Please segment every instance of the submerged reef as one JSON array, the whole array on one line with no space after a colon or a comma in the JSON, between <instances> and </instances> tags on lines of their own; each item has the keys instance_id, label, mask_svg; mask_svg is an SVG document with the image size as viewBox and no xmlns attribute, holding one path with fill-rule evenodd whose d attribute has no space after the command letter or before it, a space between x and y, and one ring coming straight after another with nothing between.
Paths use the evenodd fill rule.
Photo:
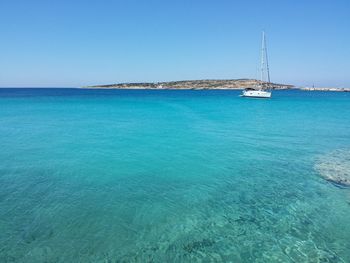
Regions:
<instances>
[{"instance_id":1,"label":"submerged reef","mask_svg":"<svg viewBox=\"0 0 350 263\"><path fill-rule=\"evenodd\" d=\"M350 149L339 149L326 154L319 157L315 165L315 170L319 173L321 177L333 183L343 186L350 186Z\"/></svg>"}]
</instances>

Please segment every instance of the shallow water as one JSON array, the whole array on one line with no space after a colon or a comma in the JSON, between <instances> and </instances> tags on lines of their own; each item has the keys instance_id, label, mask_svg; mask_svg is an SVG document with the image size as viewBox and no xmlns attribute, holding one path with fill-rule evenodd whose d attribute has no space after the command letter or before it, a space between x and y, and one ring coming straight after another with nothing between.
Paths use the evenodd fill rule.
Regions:
<instances>
[{"instance_id":1,"label":"shallow water","mask_svg":"<svg viewBox=\"0 0 350 263\"><path fill-rule=\"evenodd\" d=\"M0 262L350 262L350 190L333 184L323 179L315 167L320 158L335 151L350 151L350 93L275 91L271 100L240 99L237 91L161 91L52 89L0 89Z\"/></svg>"}]
</instances>

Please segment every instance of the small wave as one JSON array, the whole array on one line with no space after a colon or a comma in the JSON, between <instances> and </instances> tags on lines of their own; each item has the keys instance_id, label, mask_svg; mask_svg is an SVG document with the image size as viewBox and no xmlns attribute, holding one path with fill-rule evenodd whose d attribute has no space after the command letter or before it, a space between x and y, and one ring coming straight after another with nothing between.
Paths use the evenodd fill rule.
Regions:
<instances>
[{"instance_id":1,"label":"small wave","mask_svg":"<svg viewBox=\"0 0 350 263\"><path fill-rule=\"evenodd\" d=\"M350 149L339 149L320 156L317 160L314 167L316 171L320 174L320 176L329 181L337 185L344 186L350 186Z\"/></svg>"}]
</instances>

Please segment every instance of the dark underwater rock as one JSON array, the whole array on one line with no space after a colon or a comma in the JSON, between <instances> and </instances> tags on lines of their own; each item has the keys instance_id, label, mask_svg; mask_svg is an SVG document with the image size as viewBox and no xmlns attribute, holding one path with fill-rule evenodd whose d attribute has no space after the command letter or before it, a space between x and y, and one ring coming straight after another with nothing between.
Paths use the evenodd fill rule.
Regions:
<instances>
[{"instance_id":1,"label":"dark underwater rock","mask_svg":"<svg viewBox=\"0 0 350 263\"><path fill-rule=\"evenodd\" d=\"M322 177L326 180L331 182L337 186L345 186L350 187L350 150L346 150L342 149L343 150L336 150L324 155L320 156L317 161L315 165L315 169L320 175Z\"/></svg>"},{"instance_id":2,"label":"dark underwater rock","mask_svg":"<svg viewBox=\"0 0 350 263\"><path fill-rule=\"evenodd\" d=\"M183 248L186 252L191 253L204 248L209 247L215 244L216 243L212 240L208 239L204 239L200 241L194 241L187 244L183 246Z\"/></svg>"}]
</instances>

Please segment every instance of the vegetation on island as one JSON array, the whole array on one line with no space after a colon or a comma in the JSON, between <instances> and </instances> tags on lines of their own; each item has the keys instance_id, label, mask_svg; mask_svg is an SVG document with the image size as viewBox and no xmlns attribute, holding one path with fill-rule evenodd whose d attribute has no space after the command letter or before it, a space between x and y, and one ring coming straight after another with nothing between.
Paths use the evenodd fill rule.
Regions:
<instances>
[{"instance_id":1,"label":"vegetation on island","mask_svg":"<svg viewBox=\"0 0 350 263\"><path fill-rule=\"evenodd\" d=\"M94 88L117 89L242 89L257 86L263 82L253 79L229 79L227 80L186 80L180 81L160 82L148 83L150 82L138 83L124 83L101 85L89 86L85 88ZM270 83L271 89L289 89L295 87L292 85L284 84Z\"/></svg>"}]
</instances>

